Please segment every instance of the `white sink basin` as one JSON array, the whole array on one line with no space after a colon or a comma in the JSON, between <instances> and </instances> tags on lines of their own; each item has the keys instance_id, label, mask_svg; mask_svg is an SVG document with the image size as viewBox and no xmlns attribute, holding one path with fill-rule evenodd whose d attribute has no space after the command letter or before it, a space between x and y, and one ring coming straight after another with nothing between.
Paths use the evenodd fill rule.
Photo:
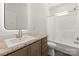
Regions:
<instances>
[{"instance_id":1,"label":"white sink basin","mask_svg":"<svg viewBox=\"0 0 79 59\"><path fill-rule=\"evenodd\" d=\"M31 36L25 36L20 39L21 38L14 38L5 40L6 44L8 47L12 47L18 45L29 41L32 40L33 37Z\"/></svg>"}]
</instances>

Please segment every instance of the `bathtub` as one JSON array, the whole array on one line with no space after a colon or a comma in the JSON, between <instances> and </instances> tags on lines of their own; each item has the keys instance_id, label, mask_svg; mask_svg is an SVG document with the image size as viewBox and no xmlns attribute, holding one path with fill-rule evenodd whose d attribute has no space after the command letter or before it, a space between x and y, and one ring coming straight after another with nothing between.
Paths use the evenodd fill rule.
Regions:
<instances>
[{"instance_id":1,"label":"bathtub","mask_svg":"<svg viewBox=\"0 0 79 59\"><path fill-rule=\"evenodd\" d=\"M67 42L63 41L64 42L60 41L57 40L56 42L55 40L53 41L48 40L48 45L50 48L48 49L52 48L50 49L54 51L54 49L55 49L64 53L74 56L79 56L79 50L78 52L79 48L79 45L77 44ZM52 52L53 54L52 55L56 54L54 53L56 52ZM51 54L50 52L49 54Z\"/></svg>"}]
</instances>

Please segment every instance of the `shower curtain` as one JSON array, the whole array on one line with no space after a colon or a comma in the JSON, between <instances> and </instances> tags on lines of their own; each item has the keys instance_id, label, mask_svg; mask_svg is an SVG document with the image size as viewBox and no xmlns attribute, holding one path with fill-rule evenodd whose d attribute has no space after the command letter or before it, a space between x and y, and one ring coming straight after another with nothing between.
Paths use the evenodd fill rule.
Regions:
<instances>
[{"instance_id":1,"label":"shower curtain","mask_svg":"<svg viewBox=\"0 0 79 59\"><path fill-rule=\"evenodd\" d=\"M73 11L75 12L68 13L67 15L59 16L54 16L48 17L47 24L48 24L47 28L48 26L48 36L49 34L48 40L50 41L54 41L55 40L65 42L70 42L68 43L75 42L73 41L77 39L78 36L79 38L79 20L78 15L79 17L78 11Z\"/></svg>"}]
</instances>

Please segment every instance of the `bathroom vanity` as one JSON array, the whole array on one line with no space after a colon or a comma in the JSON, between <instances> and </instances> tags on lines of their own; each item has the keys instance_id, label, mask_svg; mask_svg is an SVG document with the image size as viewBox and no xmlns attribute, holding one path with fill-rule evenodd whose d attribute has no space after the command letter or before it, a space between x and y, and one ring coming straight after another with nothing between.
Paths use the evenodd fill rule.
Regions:
<instances>
[{"instance_id":1,"label":"bathroom vanity","mask_svg":"<svg viewBox=\"0 0 79 59\"><path fill-rule=\"evenodd\" d=\"M9 56L42 56L40 55L45 56L49 54L47 53L48 51L47 47L48 49L47 44L47 37L45 37L32 43L19 49L8 54L6 55Z\"/></svg>"},{"instance_id":2,"label":"bathroom vanity","mask_svg":"<svg viewBox=\"0 0 79 59\"><path fill-rule=\"evenodd\" d=\"M16 46L3 49L0 49L0 55L9 56L47 56L48 55L48 51L47 40L47 35L43 35L32 33L34 34L27 34L33 36L34 37L36 37L31 40L22 44Z\"/></svg>"}]
</instances>

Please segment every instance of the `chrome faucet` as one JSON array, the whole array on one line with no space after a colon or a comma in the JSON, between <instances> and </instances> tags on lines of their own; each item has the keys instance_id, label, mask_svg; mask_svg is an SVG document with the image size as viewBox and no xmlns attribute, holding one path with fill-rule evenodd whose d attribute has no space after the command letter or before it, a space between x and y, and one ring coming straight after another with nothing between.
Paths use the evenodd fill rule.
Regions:
<instances>
[{"instance_id":1,"label":"chrome faucet","mask_svg":"<svg viewBox=\"0 0 79 59\"><path fill-rule=\"evenodd\" d=\"M21 40L22 34L22 30L19 30L17 34L16 33L16 38L20 38Z\"/></svg>"}]
</instances>

